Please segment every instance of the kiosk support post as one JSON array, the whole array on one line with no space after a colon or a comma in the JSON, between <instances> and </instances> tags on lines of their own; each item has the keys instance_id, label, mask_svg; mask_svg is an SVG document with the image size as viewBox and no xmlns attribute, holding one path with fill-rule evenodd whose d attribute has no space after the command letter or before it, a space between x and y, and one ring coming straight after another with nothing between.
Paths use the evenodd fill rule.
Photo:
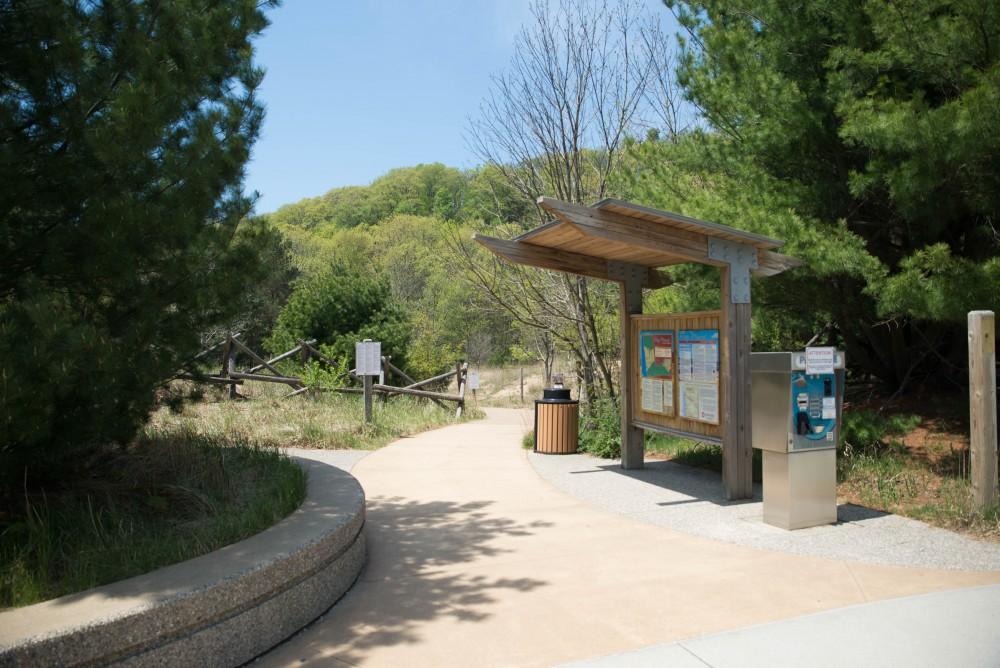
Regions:
<instances>
[{"instance_id":1,"label":"kiosk support post","mask_svg":"<svg viewBox=\"0 0 1000 668\"><path fill-rule=\"evenodd\" d=\"M722 438L723 458L723 486L727 500L747 499L753 496L752 475L751 376L750 363L751 341L751 309L749 289L734 299L733 281L743 279L733 273L745 273L745 281L749 284L749 272L746 267L731 264L721 267L721 327L726 330L728 344L723 347L721 372L722 408L724 413Z\"/></svg>"},{"instance_id":2,"label":"kiosk support post","mask_svg":"<svg viewBox=\"0 0 1000 668\"><path fill-rule=\"evenodd\" d=\"M620 383L622 450L622 469L640 469L644 467L644 437L643 430L632 425L632 411L633 393L630 387L635 354L631 333L631 314L642 314L642 279L636 274L627 273L619 284L620 294L620 328L621 346Z\"/></svg>"}]
</instances>

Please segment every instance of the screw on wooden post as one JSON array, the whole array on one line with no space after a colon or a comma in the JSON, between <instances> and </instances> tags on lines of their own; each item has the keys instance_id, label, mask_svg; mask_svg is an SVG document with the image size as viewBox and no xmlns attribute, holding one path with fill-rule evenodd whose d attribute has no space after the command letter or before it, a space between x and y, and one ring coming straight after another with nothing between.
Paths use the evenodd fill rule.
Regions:
<instances>
[{"instance_id":1,"label":"screw on wooden post","mask_svg":"<svg viewBox=\"0 0 1000 668\"><path fill-rule=\"evenodd\" d=\"M977 509L983 510L995 504L998 498L996 357L995 348L995 314L991 311L973 311L968 314L969 364L970 418L970 469L974 504Z\"/></svg>"}]
</instances>

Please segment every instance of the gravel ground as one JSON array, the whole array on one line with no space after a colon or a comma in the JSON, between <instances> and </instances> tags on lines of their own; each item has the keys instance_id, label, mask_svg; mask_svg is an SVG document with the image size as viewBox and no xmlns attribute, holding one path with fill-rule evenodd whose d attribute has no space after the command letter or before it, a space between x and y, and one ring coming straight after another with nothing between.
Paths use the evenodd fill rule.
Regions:
<instances>
[{"instance_id":1,"label":"gravel ground","mask_svg":"<svg viewBox=\"0 0 1000 668\"><path fill-rule=\"evenodd\" d=\"M659 526L712 539L764 549L807 555L890 565L960 570L1000 570L1000 544L979 541L917 521L851 504L839 505L838 524L788 531L762 523L761 485L755 484L755 500L728 502L722 495L721 477L715 473L665 461L649 461L643 470L629 471L621 469L619 461L600 459L585 455L545 455L527 452L528 458L538 474L559 489L593 505Z\"/></svg>"},{"instance_id":2,"label":"gravel ground","mask_svg":"<svg viewBox=\"0 0 1000 668\"><path fill-rule=\"evenodd\" d=\"M301 456L306 458L324 462L348 472L350 472L356 463L371 453L373 451L341 449L335 450L317 449L295 448L284 448L285 453L291 456Z\"/></svg>"}]
</instances>

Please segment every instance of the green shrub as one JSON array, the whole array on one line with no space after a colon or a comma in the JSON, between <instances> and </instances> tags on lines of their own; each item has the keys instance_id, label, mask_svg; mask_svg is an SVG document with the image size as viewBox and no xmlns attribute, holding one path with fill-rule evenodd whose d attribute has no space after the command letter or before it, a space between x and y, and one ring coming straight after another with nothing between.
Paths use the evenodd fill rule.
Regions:
<instances>
[{"instance_id":1,"label":"green shrub","mask_svg":"<svg viewBox=\"0 0 1000 668\"><path fill-rule=\"evenodd\" d=\"M621 457L621 420L618 400L602 399L584 405L580 423L580 450L587 452L597 457L614 459Z\"/></svg>"},{"instance_id":2,"label":"green shrub","mask_svg":"<svg viewBox=\"0 0 1000 668\"><path fill-rule=\"evenodd\" d=\"M385 281L339 268L326 273L307 277L297 282L291 296L279 314L273 333L266 343L269 350L277 354L295 347L300 340L316 339L332 359L354 361L355 342L368 339L382 342L382 355L391 355L396 366L405 368L410 336L410 325L404 311L391 297L388 285Z\"/></svg>"},{"instance_id":3,"label":"green shrub","mask_svg":"<svg viewBox=\"0 0 1000 668\"><path fill-rule=\"evenodd\" d=\"M870 409L844 411L841 440L843 449L847 452L868 452L884 448L890 444L891 437L904 435L916 427L921 421L920 416L912 414L883 415Z\"/></svg>"}]
</instances>

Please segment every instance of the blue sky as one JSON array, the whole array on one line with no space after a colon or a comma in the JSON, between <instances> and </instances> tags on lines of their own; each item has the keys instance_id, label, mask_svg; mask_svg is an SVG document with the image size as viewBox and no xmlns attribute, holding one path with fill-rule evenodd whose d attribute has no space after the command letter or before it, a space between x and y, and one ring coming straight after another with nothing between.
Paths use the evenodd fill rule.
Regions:
<instances>
[{"instance_id":1,"label":"blue sky","mask_svg":"<svg viewBox=\"0 0 1000 668\"><path fill-rule=\"evenodd\" d=\"M270 12L271 25L257 43L257 62L268 71L259 95L267 106L267 117L248 169L247 189L260 192L256 212L265 213L302 198L321 194L334 187L366 184L392 168L436 161L464 169L477 164L462 138L469 117L475 115L490 86L490 75L504 69L510 60L515 34L530 19L529 0L376 0L349 2L341 0L285 0L284 5ZM649 0L655 11L667 12L657 0Z\"/></svg>"}]
</instances>

